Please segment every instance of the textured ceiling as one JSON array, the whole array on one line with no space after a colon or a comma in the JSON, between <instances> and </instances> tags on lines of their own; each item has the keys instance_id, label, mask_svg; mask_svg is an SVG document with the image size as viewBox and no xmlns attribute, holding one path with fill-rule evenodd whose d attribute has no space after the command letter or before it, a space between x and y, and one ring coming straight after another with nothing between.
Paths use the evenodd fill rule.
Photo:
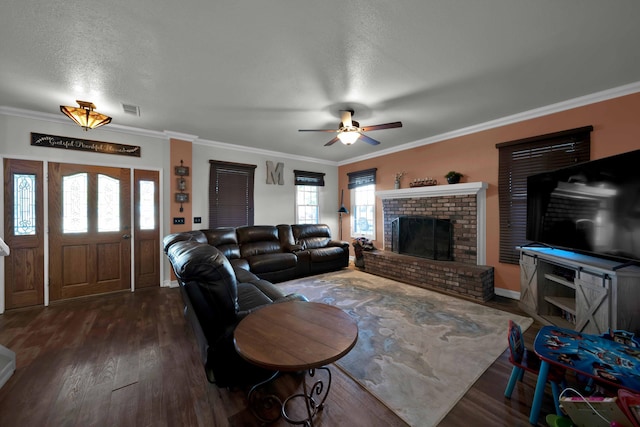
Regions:
<instances>
[{"instance_id":1,"label":"textured ceiling","mask_svg":"<svg viewBox=\"0 0 640 427\"><path fill-rule=\"evenodd\" d=\"M205 140L229 143L339 162L525 111L640 81L640 2L636 0L507 0L297 1L126 0L76 2L67 0L3 0L0 6L0 106L57 114L61 105L75 105L75 99L95 102L97 110L113 117L113 124L194 135ZM402 120L404 127L368 133L382 143L376 147L361 143L323 147L334 135L327 133L298 133L298 129L338 128L340 109L353 108L361 126ZM140 117L123 113L122 103L140 106Z\"/></svg>"}]
</instances>

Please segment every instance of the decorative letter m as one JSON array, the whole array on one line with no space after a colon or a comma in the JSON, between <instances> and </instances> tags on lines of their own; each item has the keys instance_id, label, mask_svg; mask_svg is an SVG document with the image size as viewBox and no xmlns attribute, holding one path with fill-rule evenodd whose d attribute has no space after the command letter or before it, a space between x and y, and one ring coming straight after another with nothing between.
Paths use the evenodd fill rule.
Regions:
<instances>
[{"instance_id":1,"label":"decorative letter m","mask_svg":"<svg viewBox=\"0 0 640 427\"><path fill-rule=\"evenodd\" d=\"M273 184L284 185L284 181L283 174L284 165L282 162L278 162L278 163L274 170L273 162L269 161L266 162L267 168L267 177L266 184Z\"/></svg>"}]
</instances>

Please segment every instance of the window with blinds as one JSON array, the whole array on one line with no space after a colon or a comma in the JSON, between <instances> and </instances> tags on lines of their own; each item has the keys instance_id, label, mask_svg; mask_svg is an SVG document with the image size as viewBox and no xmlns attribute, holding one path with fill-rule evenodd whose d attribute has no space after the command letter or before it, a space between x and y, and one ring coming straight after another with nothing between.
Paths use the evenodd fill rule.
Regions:
<instances>
[{"instance_id":1,"label":"window with blinds","mask_svg":"<svg viewBox=\"0 0 640 427\"><path fill-rule=\"evenodd\" d=\"M527 201L527 176L550 171L590 160L590 133L594 127L588 126L580 128L518 140L496 144L499 154L499 172L498 183L499 187L500 249L499 261L502 263L519 264L519 253L515 248L532 242L526 241Z\"/></svg>"},{"instance_id":2,"label":"window with blinds","mask_svg":"<svg viewBox=\"0 0 640 427\"><path fill-rule=\"evenodd\" d=\"M243 164L210 160L209 201L209 228L222 227L235 227L247 225L254 225L254 177L256 165Z\"/></svg>"},{"instance_id":3,"label":"window with blinds","mask_svg":"<svg viewBox=\"0 0 640 427\"><path fill-rule=\"evenodd\" d=\"M376 168L347 173L349 179L348 188L351 189L351 201L352 201L350 218L351 224L351 232L353 236L364 237L371 239L375 239L375 225L376 221L375 200Z\"/></svg>"},{"instance_id":4,"label":"window with blinds","mask_svg":"<svg viewBox=\"0 0 640 427\"><path fill-rule=\"evenodd\" d=\"M325 173L298 170L294 170L294 182L296 191L295 202L296 223L301 224L315 224L319 223L319 188L325 185L324 179Z\"/></svg>"},{"instance_id":5,"label":"window with blinds","mask_svg":"<svg viewBox=\"0 0 640 427\"><path fill-rule=\"evenodd\" d=\"M294 181L295 185L316 186L324 186L325 184L324 179L325 173L313 172L297 170L294 170Z\"/></svg>"}]
</instances>

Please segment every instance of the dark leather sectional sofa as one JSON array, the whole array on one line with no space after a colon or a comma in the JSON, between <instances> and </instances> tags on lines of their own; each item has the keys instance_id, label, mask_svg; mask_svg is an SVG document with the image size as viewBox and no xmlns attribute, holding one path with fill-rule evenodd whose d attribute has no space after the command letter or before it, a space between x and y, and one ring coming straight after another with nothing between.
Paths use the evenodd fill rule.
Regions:
<instances>
[{"instance_id":1,"label":"dark leather sectional sofa","mask_svg":"<svg viewBox=\"0 0 640 427\"><path fill-rule=\"evenodd\" d=\"M228 387L254 384L269 377L273 372L262 370L246 362L236 353L233 342L233 333L237 324L252 311L265 305L290 300L307 300L304 296L297 294L286 295L273 283L313 274L340 269L348 265L349 243L332 240L329 227L323 224L302 225L253 226L190 231L168 235L163 240L164 250L177 277L184 303L184 314L194 331L208 380L222 387Z\"/></svg>"}]
</instances>

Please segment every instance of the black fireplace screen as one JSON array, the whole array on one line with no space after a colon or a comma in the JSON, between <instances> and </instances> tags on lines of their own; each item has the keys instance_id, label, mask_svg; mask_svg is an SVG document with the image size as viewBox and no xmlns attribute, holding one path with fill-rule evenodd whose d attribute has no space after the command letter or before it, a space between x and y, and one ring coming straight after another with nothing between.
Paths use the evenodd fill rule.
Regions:
<instances>
[{"instance_id":1,"label":"black fireplace screen","mask_svg":"<svg viewBox=\"0 0 640 427\"><path fill-rule=\"evenodd\" d=\"M422 216L401 216L392 221L392 252L437 260L452 260L452 231L451 222L448 220Z\"/></svg>"}]
</instances>

